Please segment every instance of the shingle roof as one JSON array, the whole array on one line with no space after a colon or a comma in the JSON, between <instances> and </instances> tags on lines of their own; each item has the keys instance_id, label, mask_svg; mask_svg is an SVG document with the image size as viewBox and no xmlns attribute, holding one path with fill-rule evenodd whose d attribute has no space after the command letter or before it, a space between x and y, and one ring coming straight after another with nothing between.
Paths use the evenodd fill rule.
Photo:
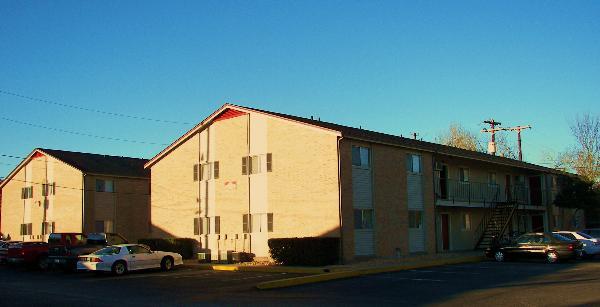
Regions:
<instances>
[{"instance_id":1,"label":"shingle roof","mask_svg":"<svg viewBox=\"0 0 600 307\"><path fill-rule=\"evenodd\" d=\"M50 149L38 148L39 150L48 154L80 170L85 173L90 173L94 174L120 176L131 177L144 177L149 178L150 174L149 170L144 169L144 164L149 160L145 159L97 154L76 152Z\"/></svg>"},{"instance_id":2,"label":"shingle roof","mask_svg":"<svg viewBox=\"0 0 600 307\"><path fill-rule=\"evenodd\" d=\"M290 115L274 112L240 106L235 106L241 108L285 118L324 128L341 132L343 137L374 142L383 143L432 152L440 154L461 157L494 163L546 172L557 173L563 173L554 169L541 166L509 158L492 155L485 153L458 148L450 146L393 135L352 127Z\"/></svg>"}]
</instances>

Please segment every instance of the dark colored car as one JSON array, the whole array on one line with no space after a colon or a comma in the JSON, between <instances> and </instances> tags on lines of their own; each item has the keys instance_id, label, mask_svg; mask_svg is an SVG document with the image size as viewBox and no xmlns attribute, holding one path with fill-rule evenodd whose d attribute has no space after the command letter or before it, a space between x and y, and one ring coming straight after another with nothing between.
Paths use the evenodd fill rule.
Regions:
<instances>
[{"instance_id":1,"label":"dark colored car","mask_svg":"<svg viewBox=\"0 0 600 307\"><path fill-rule=\"evenodd\" d=\"M112 233L91 233L86 235L80 234L75 238L77 240L70 240L62 244L52 244L49 251L49 261L52 266L60 268L67 271L75 271L78 259L80 255L89 254L110 245L129 243L125 238L118 234ZM53 241L53 234L50 234L49 239L49 243Z\"/></svg>"},{"instance_id":2,"label":"dark colored car","mask_svg":"<svg viewBox=\"0 0 600 307\"><path fill-rule=\"evenodd\" d=\"M549 263L555 263L562 260L574 259L581 256L583 247L581 242L569 239L557 234L547 233L527 233L507 242L496 243L493 247L486 249L486 257L493 257L496 261L500 262L512 259L544 259Z\"/></svg>"},{"instance_id":3,"label":"dark colored car","mask_svg":"<svg viewBox=\"0 0 600 307\"><path fill-rule=\"evenodd\" d=\"M15 264L22 264L35 265L42 269L46 269L47 267L48 243L44 242L22 242L18 243L9 244L8 249L8 263Z\"/></svg>"}]
</instances>

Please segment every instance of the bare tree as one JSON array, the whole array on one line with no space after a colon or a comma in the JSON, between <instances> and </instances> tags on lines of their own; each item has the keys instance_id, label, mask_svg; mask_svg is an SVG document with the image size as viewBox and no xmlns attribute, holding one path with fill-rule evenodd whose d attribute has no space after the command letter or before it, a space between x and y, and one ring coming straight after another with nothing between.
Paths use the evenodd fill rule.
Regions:
<instances>
[{"instance_id":1,"label":"bare tree","mask_svg":"<svg viewBox=\"0 0 600 307\"><path fill-rule=\"evenodd\" d=\"M600 183L600 116L595 116L588 114L577 117L575 121L570 125L571 131L576 140L575 146L560 156L560 160L571 169L575 171L580 176L591 182Z\"/></svg>"},{"instance_id":2,"label":"bare tree","mask_svg":"<svg viewBox=\"0 0 600 307\"><path fill-rule=\"evenodd\" d=\"M478 138L478 135L466 129L459 124L453 123L449 127L447 132L440 135L436 137L436 141L441 144L454 147L481 152L485 152L485 149L481 142Z\"/></svg>"},{"instance_id":3,"label":"bare tree","mask_svg":"<svg viewBox=\"0 0 600 307\"><path fill-rule=\"evenodd\" d=\"M517 159L518 158L518 154L513 145L511 145L510 141L507 139L506 134L502 133L496 133L495 141L496 143L496 150L498 155L500 156L509 158L513 159Z\"/></svg>"},{"instance_id":4,"label":"bare tree","mask_svg":"<svg viewBox=\"0 0 600 307\"><path fill-rule=\"evenodd\" d=\"M449 127L447 132L440 135L435 139L438 143L454 147L470 150L481 152L487 152L487 147L486 149L487 142L484 135L481 135L466 129L459 124L453 122ZM495 138L497 155L505 157L515 159L517 158L517 154L513 146L503 132L497 132Z\"/></svg>"}]
</instances>

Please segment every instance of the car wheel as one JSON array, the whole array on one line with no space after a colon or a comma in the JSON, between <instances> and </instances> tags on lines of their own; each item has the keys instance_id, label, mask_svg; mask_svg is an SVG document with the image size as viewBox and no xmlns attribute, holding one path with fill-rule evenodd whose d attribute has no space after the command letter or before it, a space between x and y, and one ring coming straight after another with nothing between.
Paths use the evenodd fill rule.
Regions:
<instances>
[{"instance_id":1,"label":"car wheel","mask_svg":"<svg viewBox=\"0 0 600 307\"><path fill-rule=\"evenodd\" d=\"M557 253L554 251L548 251L546 255L546 261L549 263L556 263L560 260L559 259L558 253Z\"/></svg>"},{"instance_id":2,"label":"car wheel","mask_svg":"<svg viewBox=\"0 0 600 307\"><path fill-rule=\"evenodd\" d=\"M121 261L118 261L114 263L112 267L112 272L113 274L118 276L127 273L127 267L125 262Z\"/></svg>"},{"instance_id":3,"label":"car wheel","mask_svg":"<svg viewBox=\"0 0 600 307\"><path fill-rule=\"evenodd\" d=\"M37 262L37 267L42 270L47 270L49 266L49 263L47 257L43 256L39 258Z\"/></svg>"},{"instance_id":4,"label":"car wheel","mask_svg":"<svg viewBox=\"0 0 600 307\"><path fill-rule=\"evenodd\" d=\"M165 271L168 271L173 269L174 267L174 262L172 258L170 257L164 257L161 262L161 269Z\"/></svg>"},{"instance_id":5,"label":"car wheel","mask_svg":"<svg viewBox=\"0 0 600 307\"><path fill-rule=\"evenodd\" d=\"M502 262L506 260L505 253L502 251L496 251L494 255L494 257L497 262Z\"/></svg>"}]
</instances>

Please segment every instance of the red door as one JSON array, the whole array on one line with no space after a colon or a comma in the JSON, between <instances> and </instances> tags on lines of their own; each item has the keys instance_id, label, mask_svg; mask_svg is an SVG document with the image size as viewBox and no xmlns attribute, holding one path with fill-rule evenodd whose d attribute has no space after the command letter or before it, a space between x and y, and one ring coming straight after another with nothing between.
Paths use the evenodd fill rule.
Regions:
<instances>
[{"instance_id":1,"label":"red door","mask_svg":"<svg viewBox=\"0 0 600 307\"><path fill-rule=\"evenodd\" d=\"M445 250L449 250L449 215L447 214L441 214L441 223L442 243L442 250L447 251Z\"/></svg>"}]
</instances>

